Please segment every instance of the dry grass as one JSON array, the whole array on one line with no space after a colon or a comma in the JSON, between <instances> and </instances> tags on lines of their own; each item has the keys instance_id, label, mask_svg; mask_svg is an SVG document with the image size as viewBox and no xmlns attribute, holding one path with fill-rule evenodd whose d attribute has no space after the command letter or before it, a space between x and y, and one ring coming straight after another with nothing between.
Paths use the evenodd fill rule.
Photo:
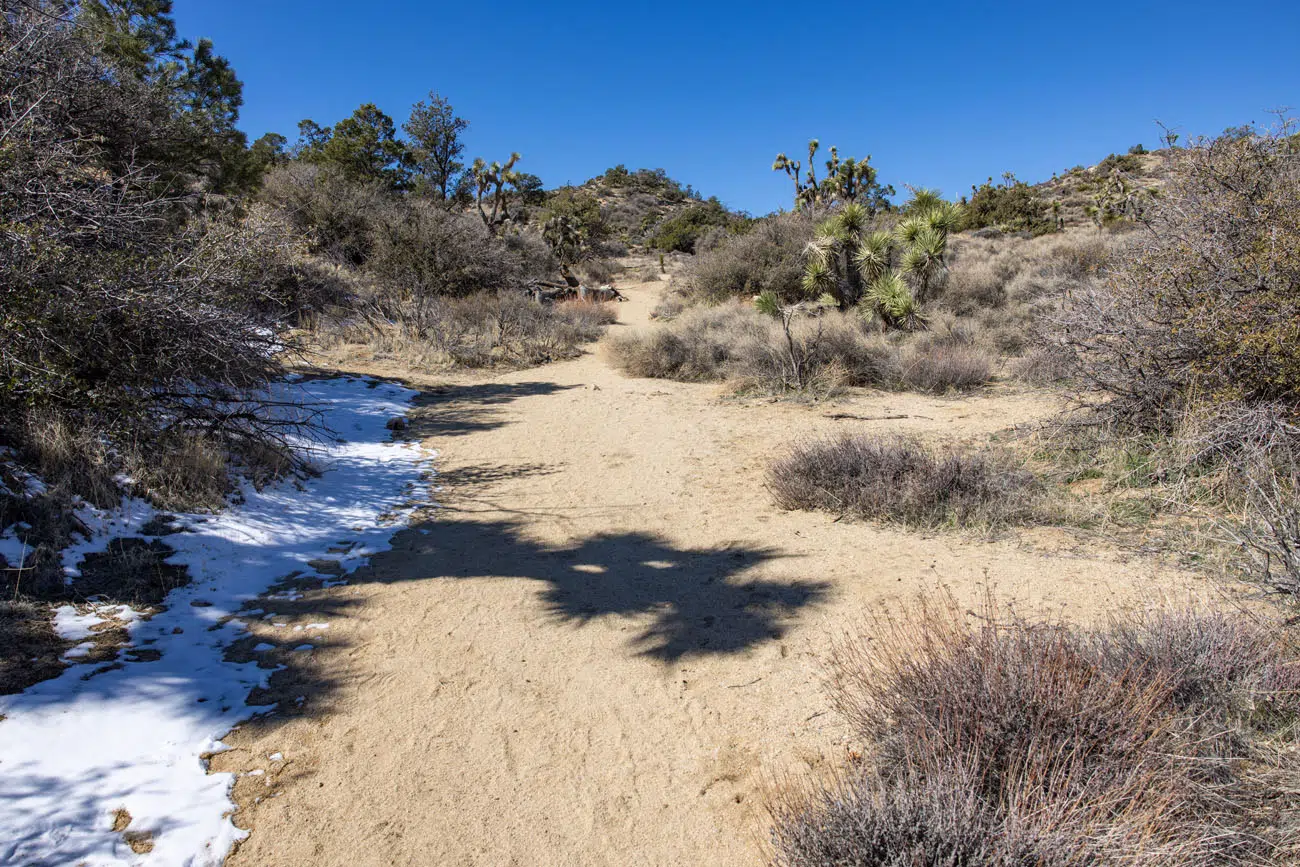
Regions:
<instances>
[{"instance_id":1,"label":"dry grass","mask_svg":"<svg viewBox=\"0 0 1300 867\"><path fill-rule=\"evenodd\" d=\"M769 332L769 325L760 315L740 303L708 308L692 308L669 324L640 333L616 336L607 343L610 360L621 370L633 376L692 382L723 380L738 356L741 344L751 338L764 338Z\"/></svg>"},{"instance_id":2,"label":"dry grass","mask_svg":"<svg viewBox=\"0 0 1300 867\"><path fill-rule=\"evenodd\" d=\"M1116 236L1082 229L1043 237L957 235L953 240L950 267L942 294L924 310L929 331L909 335L864 328L853 314L829 314L797 323L792 335L800 345L791 350L777 328L761 329L752 316L740 311L760 291L774 291L779 301L801 298L802 239L812 228L806 217L790 216L760 221L749 234L729 239L695 258L681 286L666 292L654 316L671 323L657 334L621 338L613 352L614 362L633 375L700 381L736 380L741 387L773 394L833 392L836 385L861 385L936 393L971 390L992 381L1003 356L1013 357L1012 367L1023 380L1038 385L1053 385L1063 377L1058 355L1042 353L1045 323L1067 292L1096 282L1122 241ZM797 355L812 367L806 388L804 376L790 376ZM1031 356L1022 363L1015 359L1028 351Z\"/></svg>"},{"instance_id":3,"label":"dry grass","mask_svg":"<svg viewBox=\"0 0 1300 867\"><path fill-rule=\"evenodd\" d=\"M890 521L913 527L952 527L989 529L1047 519L1043 486L1008 453L989 449L969 452L931 448L908 440L845 435L838 438L802 442L770 466L766 480L779 506L786 509L823 510L862 518Z\"/></svg>"},{"instance_id":4,"label":"dry grass","mask_svg":"<svg viewBox=\"0 0 1300 867\"><path fill-rule=\"evenodd\" d=\"M995 360L987 351L977 346L957 343L936 342L931 344L914 345L907 350L900 365L899 380L902 386L910 390L940 394L952 391L966 391L986 384L992 379Z\"/></svg>"},{"instance_id":5,"label":"dry grass","mask_svg":"<svg viewBox=\"0 0 1300 867\"><path fill-rule=\"evenodd\" d=\"M730 381L739 391L780 396L822 396L845 386L905 387L898 339L880 333L856 315L835 313L794 319L788 339L779 321L756 312L751 304L735 302L712 307L689 307L670 322L648 331L619 336L608 343L612 363L630 375L684 381Z\"/></svg>"},{"instance_id":6,"label":"dry grass","mask_svg":"<svg viewBox=\"0 0 1300 867\"><path fill-rule=\"evenodd\" d=\"M160 604L171 590L188 584L190 580L186 567L167 563L166 559L175 552L158 540L147 541L132 537L111 540L103 552L88 554L79 565L80 576L74 580L71 589L75 596L82 599L96 597L106 602L137 606Z\"/></svg>"},{"instance_id":7,"label":"dry grass","mask_svg":"<svg viewBox=\"0 0 1300 867\"><path fill-rule=\"evenodd\" d=\"M1030 622L986 603L973 630L965 610L949 598L937 603L921 599L906 618L879 617L870 630L838 643L829 663L829 696L863 746L864 764L844 769L837 779L793 789L773 805L773 863L781 865L1130 865L1144 867L1275 864L1295 855L1297 815L1283 795L1294 788L1297 769L1292 748L1299 672L1294 654L1275 631L1241 615L1167 612L1143 618L1117 620L1101 631L1085 632L1052 622Z\"/></svg>"},{"instance_id":8,"label":"dry grass","mask_svg":"<svg viewBox=\"0 0 1300 867\"><path fill-rule=\"evenodd\" d=\"M577 301L554 304L539 304L522 293L505 291L454 298L426 296L403 299L381 296L372 299L362 315L348 313L319 319L310 326L317 346L326 350L348 345L368 347L377 357L398 358L415 369L528 367L581 355L583 345L597 340L618 317L611 306Z\"/></svg>"},{"instance_id":9,"label":"dry grass","mask_svg":"<svg viewBox=\"0 0 1300 867\"><path fill-rule=\"evenodd\" d=\"M67 642L59 638L53 627L49 607L26 601L0 601L0 695L12 694L57 675L64 667L60 657L67 647Z\"/></svg>"}]
</instances>

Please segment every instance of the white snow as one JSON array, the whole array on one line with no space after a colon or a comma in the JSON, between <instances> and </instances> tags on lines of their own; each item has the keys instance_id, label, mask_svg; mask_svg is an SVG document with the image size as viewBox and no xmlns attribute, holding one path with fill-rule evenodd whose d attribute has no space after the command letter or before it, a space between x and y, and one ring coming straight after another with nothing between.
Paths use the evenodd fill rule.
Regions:
<instances>
[{"instance_id":1,"label":"white snow","mask_svg":"<svg viewBox=\"0 0 1300 867\"><path fill-rule=\"evenodd\" d=\"M93 642L84 642L67 650L63 655L64 661L73 660L87 655L93 650L95 646Z\"/></svg>"},{"instance_id":2,"label":"white snow","mask_svg":"<svg viewBox=\"0 0 1300 867\"><path fill-rule=\"evenodd\" d=\"M16 568L20 567L31 549L13 532L15 528L7 528L0 536L0 555L11 568Z\"/></svg>"},{"instance_id":3,"label":"white snow","mask_svg":"<svg viewBox=\"0 0 1300 867\"><path fill-rule=\"evenodd\" d=\"M72 641L90 636L90 627L108 617L126 621L131 643L161 652L159 660L122 663L119 669L99 670L88 664L73 664L59 676L0 702L0 864L218 865L242 833L230 820L233 773L208 774L200 753L224 749L219 739L255 711L243 703L250 689L265 682L271 673L253 663L225 662L224 649L248 630L234 614L290 572L310 570L309 561L332 559L351 572L369 556L389 547L391 536L411 514L401 506L420 482L428 455L411 444L392 442L384 423L407 410L412 391L354 379L310 380L287 388L320 406L333 437L314 445L321 477L244 492L244 503L216 516L180 515L176 521L188 531L164 539L177 552L171 561L187 565L193 583L168 595L166 610L145 621L108 605L85 613L60 609L56 628ZM87 552L103 550L112 537L135 535L155 512L140 501L124 501L121 509L78 513L96 535L64 555L70 575ZM137 856L111 827L116 809L132 814L131 831L153 831L154 850ZM328 553L341 537L359 543L346 553Z\"/></svg>"},{"instance_id":4,"label":"white snow","mask_svg":"<svg viewBox=\"0 0 1300 867\"><path fill-rule=\"evenodd\" d=\"M80 613L73 605L65 605L57 609L53 622L54 629L61 638L71 641L77 641L89 637L94 634L91 628L104 622L105 618L93 610L86 613Z\"/></svg>"}]
</instances>

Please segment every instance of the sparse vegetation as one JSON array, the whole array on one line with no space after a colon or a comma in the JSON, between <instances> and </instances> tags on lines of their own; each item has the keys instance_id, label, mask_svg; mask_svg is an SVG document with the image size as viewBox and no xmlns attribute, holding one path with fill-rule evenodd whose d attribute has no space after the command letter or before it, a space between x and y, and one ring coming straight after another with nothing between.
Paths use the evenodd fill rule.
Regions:
<instances>
[{"instance_id":1,"label":"sparse vegetation","mask_svg":"<svg viewBox=\"0 0 1300 867\"><path fill-rule=\"evenodd\" d=\"M1198 142L1166 152L1168 182L1141 217L1146 227L1103 281L1089 283L1072 293L1057 320L1056 343L1082 389L1075 397L1098 442L1152 442L1150 483L1179 486L1175 499L1215 512L1249 553L1271 548L1273 556L1245 558L1265 582L1294 593L1284 553L1291 544L1284 515L1295 507L1290 471L1298 445L1293 407L1297 394L1295 295L1300 288L1300 206L1296 143L1286 127ZM1225 515L1235 513L1245 516L1235 523Z\"/></svg>"},{"instance_id":2,"label":"sparse vegetation","mask_svg":"<svg viewBox=\"0 0 1300 867\"><path fill-rule=\"evenodd\" d=\"M780 506L787 509L823 510L862 518L890 521L918 528L954 527L992 529L1042 518L1043 487L1009 453L990 450L968 452L936 449L902 439L881 439L865 436L844 436L800 444L773 463L768 472L768 486Z\"/></svg>"},{"instance_id":3,"label":"sparse vegetation","mask_svg":"<svg viewBox=\"0 0 1300 867\"><path fill-rule=\"evenodd\" d=\"M921 599L906 617L881 617L870 632L842 640L831 657L827 682L832 702L852 730L862 752L831 781L793 786L772 805L774 863L786 867L821 865L1012 864L1260 865L1282 863L1295 855L1296 828L1278 814L1274 794L1296 778L1295 758L1274 736L1294 725L1299 666L1281 635L1245 615L1171 612L1116 620L1091 633L1056 622L1039 623L984 605L975 626L952 598L936 602Z\"/></svg>"},{"instance_id":4,"label":"sparse vegetation","mask_svg":"<svg viewBox=\"0 0 1300 867\"><path fill-rule=\"evenodd\" d=\"M991 177L979 187L972 186L971 197L965 203L966 227L973 229L994 227L1004 231L1023 231L1038 235L1053 232L1060 228L1060 221L1051 212L1049 205L1027 184L1008 174L1000 185L994 185Z\"/></svg>"}]
</instances>

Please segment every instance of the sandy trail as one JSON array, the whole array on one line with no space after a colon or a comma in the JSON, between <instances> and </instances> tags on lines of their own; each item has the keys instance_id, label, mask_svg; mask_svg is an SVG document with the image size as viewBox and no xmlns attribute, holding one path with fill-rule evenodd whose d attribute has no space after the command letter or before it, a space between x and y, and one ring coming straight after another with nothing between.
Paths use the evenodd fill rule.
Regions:
<instances>
[{"instance_id":1,"label":"sandy trail","mask_svg":"<svg viewBox=\"0 0 1300 867\"><path fill-rule=\"evenodd\" d=\"M331 622L328 637L272 681L282 712L241 728L213 768L266 773L239 778L237 823L255 830L228 863L236 865L748 865L761 863L764 828L762 793L773 775L814 767L841 751L843 734L819 690L819 660L833 635L858 620L867 606L948 584L960 597L975 598L989 582L999 593L1083 619L1189 579L1101 551L903 533L775 508L762 485L765 465L787 442L821 431L855 428L977 437L1043 416L1052 409L1038 396L1005 391L959 400L888 394L864 395L817 407L720 400L717 387L624 378L597 351L570 362L485 378L409 378L428 392L411 430L439 452L439 505L350 583L274 607L293 618ZM618 328L644 327L662 283L631 286ZM910 416L876 422L833 416ZM370 364L365 372L399 375Z\"/></svg>"}]
</instances>

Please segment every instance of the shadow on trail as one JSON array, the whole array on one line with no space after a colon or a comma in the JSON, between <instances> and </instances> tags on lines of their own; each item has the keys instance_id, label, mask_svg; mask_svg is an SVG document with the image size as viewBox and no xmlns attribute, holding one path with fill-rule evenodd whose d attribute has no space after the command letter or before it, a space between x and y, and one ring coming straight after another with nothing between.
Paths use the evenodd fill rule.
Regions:
<instances>
[{"instance_id":1,"label":"shadow on trail","mask_svg":"<svg viewBox=\"0 0 1300 867\"><path fill-rule=\"evenodd\" d=\"M454 437L500 428L509 423L502 416L501 408L520 398L549 395L576 387L547 382L533 382L511 383L486 382L466 385L448 385L423 388L413 402L415 409L415 426L422 437Z\"/></svg>"},{"instance_id":2,"label":"shadow on trail","mask_svg":"<svg viewBox=\"0 0 1300 867\"><path fill-rule=\"evenodd\" d=\"M744 572L779 555L770 549L739 546L711 549L680 549L652 535L640 532L595 535L564 547L545 546L526 538L518 524L508 521L470 521L447 517L420 523L394 540L394 551L376 556L367 570L373 580L388 582L477 578L522 579L541 583L541 598L556 620L582 625L606 616L643 616L649 619L631 642L634 652L669 663L689 655L728 654L783 636L789 620L798 610L821 601L827 593L826 583L806 581L778 581L743 577Z\"/></svg>"}]
</instances>

